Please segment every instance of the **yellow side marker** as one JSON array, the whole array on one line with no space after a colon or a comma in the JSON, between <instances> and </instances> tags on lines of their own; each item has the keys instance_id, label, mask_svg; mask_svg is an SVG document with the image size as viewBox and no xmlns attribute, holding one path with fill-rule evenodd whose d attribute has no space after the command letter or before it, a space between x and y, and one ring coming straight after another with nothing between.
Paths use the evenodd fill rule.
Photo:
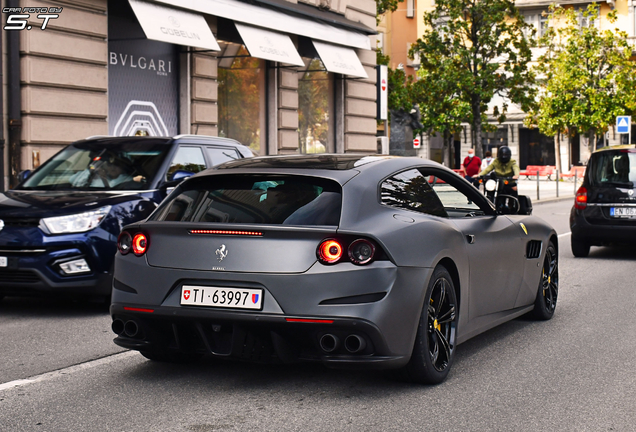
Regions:
<instances>
[{"instance_id":1,"label":"yellow side marker","mask_svg":"<svg viewBox=\"0 0 636 432\"><path fill-rule=\"evenodd\" d=\"M526 235L528 235L528 232L526 226L522 223L520 223L520 225Z\"/></svg>"}]
</instances>

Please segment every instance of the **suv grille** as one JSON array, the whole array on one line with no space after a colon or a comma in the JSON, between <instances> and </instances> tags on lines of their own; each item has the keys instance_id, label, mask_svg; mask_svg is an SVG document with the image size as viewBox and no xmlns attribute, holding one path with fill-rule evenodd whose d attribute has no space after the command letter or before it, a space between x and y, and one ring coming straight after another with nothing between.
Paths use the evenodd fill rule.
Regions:
<instances>
[{"instance_id":1,"label":"suv grille","mask_svg":"<svg viewBox=\"0 0 636 432\"><path fill-rule=\"evenodd\" d=\"M3 222L4 222L5 226L28 227L37 227L40 222L40 218L2 218Z\"/></svg>"},{"instance_id":2,"label":"suv grille","mask_svg":"<svg viewBox=\"0 0 636 432\"><path fill-rule=\"evenodd\" d=\"M0 283L36 283L40 281L39 276L34 272L30 270L0 270Z\"/></svg>"},{"instance_id":3,"label":"suv grille","mask_svg":"<svg viewBox=\"0 0 636 432\"><path fill-rule=\"evenodd\" d=\"M528 242L526 250L526 258L529 259L535 259L539 257L541 253L542 245L542 241L534 240L532 240Z\"/></svg>"}]
</instances>

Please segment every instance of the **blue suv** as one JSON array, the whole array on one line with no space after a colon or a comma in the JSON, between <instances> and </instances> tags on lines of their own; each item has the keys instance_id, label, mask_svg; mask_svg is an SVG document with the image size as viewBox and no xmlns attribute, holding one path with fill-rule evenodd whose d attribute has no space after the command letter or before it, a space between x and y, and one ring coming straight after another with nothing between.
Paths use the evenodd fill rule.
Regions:
<instances>
[{"instance_id":1,"label":"blue suv","mask_svg":"<svg viewBox=\"0 0 636 432\"><path fill-rule=\"evenodd\" d=\"M93 137L69 145L27 176L16 188L0 195L0 297L67 294L78 297L97 297L109 298L112 286L113 264L117 246L117 239L123 226L146 218L176 185L185 178L212 166L231 160L253 156L250 149L231 139L191 135L171 137Z\"/></svg>"}]
</instances>

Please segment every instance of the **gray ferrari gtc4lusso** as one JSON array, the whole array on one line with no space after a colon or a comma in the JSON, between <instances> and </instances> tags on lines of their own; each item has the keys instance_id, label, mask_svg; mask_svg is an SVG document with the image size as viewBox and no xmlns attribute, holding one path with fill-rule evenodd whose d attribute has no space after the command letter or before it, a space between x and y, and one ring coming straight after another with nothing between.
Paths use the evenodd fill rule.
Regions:
<instances>
[{"instance_id":1,"label":"gray ferrari gtc4lusso","mask_svg":"<svg viewBox=\"0 0 636 432\"><path fill-rule=\"evenodd\" d=\"M319 361L330 367L367 367L400 369L402 377L416 382L439 383L447 376L458 344L497 325L529 312L539 319L550 319L555 311L558 289L558 245L555 230L536 216L524 215L500 215L479 191L455 173L434 162L423 159L351 155L299 155L256 158L230 162L196 175L180 184L146 220L126 227L118 240L111 311L116 345L139 351L150 360L183 361L206 355L262 362Z\"/></svg>"}]
</instances>

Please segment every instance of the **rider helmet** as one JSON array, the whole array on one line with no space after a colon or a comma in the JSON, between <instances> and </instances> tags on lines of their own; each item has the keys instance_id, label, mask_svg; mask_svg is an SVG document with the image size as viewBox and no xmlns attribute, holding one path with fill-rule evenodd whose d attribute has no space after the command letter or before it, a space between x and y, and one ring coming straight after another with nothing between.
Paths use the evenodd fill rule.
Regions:
<instances>
[{"instance_id":1,"label":"rider helmet","mask_svg":"<svg viewBox=\"0 0 636 432\"><path fill-rule=\"evenodd\" d=\"M502 163L506 163L510 161L511 157L511 151L509 147L507 146L500 146L498 150L497 155L497 159L499 159Z\"/></svg>"}]
</instances>

